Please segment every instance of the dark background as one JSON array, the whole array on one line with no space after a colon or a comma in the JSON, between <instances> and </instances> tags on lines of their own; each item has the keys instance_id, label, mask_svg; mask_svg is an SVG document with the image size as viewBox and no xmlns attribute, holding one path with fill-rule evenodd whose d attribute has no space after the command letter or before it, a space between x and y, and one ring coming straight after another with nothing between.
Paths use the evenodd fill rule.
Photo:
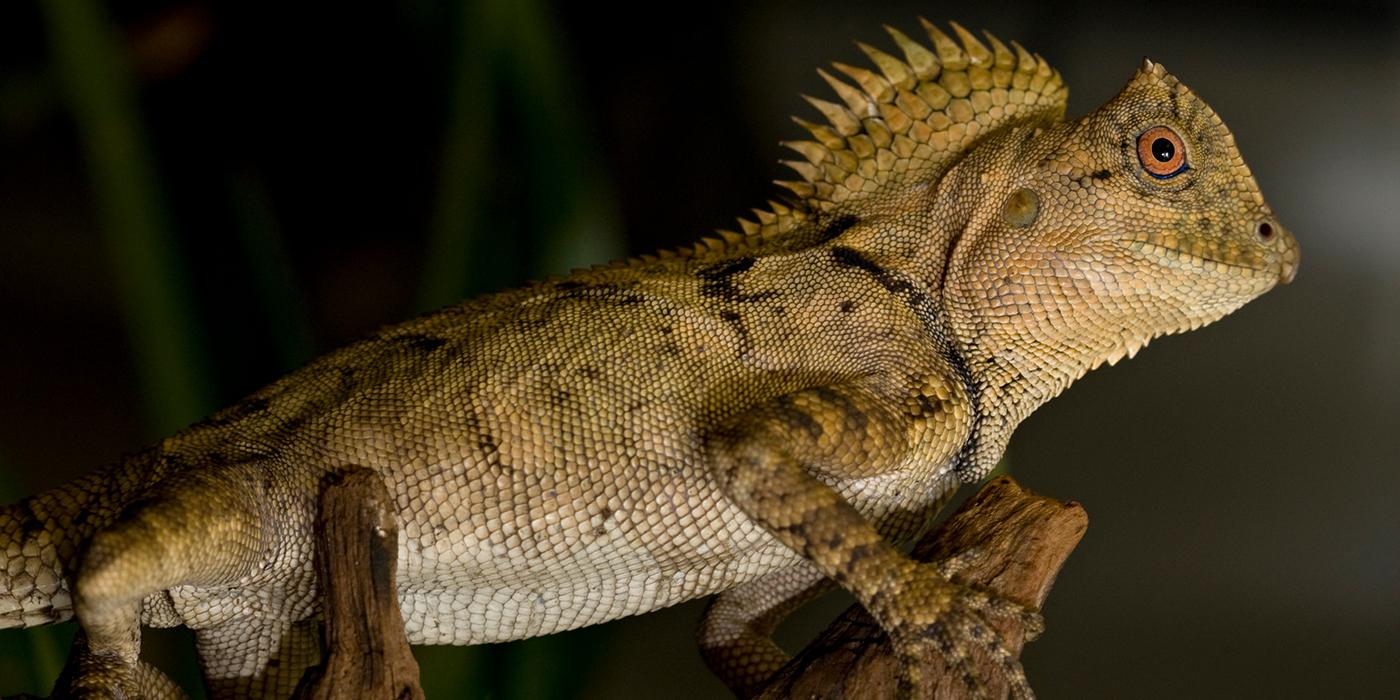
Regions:
<instances>
[{"instance_id":1,"label":"dark background","mask_svg":"<svg viewBox=\"0 0 1400 700\"><path fill-rule=\"evenodd\" d=\"M0 4L0 502L44 489L117 458L254 389L320 352L421 310L558 270L689 241L773 194L781 139L801 136L787 114L811 115L796 93L830 94L812 69L832 59L864 65L855 37L893 51L882 21L919 36L917 15L985 28L1045 55L1071 86L1070 114L1082 114L1115 94L1145 55L1162 62L1224 116L1280 219L1299 237L1304 256L1299 278L1206 330L1159 341L1136 360L1091 374L1026 422L1011 445L1012 471L1032 489L1085 504L1093 523L1046 606L1049 631L1023 658L1042 697L1376 697L1400 685L1400 223L1400 10L1385 2L974 3L724 2L630 8L504 0L347 4L54 1ZM567 635L505 646L422 651L430 697L723 697L689 641L699 608L695 604ZM72 626L0 633L0 693L47 692ZM189 642L180 632L148 633L148 652L193 686ZM798 640L812 619L787 631Z\"/></svg>"}]
</instances>

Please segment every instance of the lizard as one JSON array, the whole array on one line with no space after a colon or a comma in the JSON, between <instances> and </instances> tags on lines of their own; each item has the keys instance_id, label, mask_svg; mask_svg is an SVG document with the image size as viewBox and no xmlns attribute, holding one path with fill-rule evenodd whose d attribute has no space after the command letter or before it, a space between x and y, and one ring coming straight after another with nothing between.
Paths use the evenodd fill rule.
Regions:
<instances>
[{"instance_id":1,"label":"lizard","mask_svg":"<svg viewBox=\"0 0 1400 700\"><path fill-rule=\"evenodd\" d=\"M778 182L789 194L695 245L598 266L474 299L404 322L315 360L222 411L86 477L0 509L0 629L77 620L81 630L57 692L84 697L181 697L181 690L140 658L140 626L190 626L212 697L285 696L318 654L313 509L325 476L352 465L376 470L391 491L399 525L398 599L411 643L464 645L526 638L599 623L714 594L696 635L705 661L739 696L754 694L788 656L769 639L780 619L833 585L845 588L871 613L905 659L932 647L961 665L979 645L1000 660L1015 695L1031 696L1026 676L984 624L988 616L1037 614L950 580L946 565L914 563L897 545L919 533L958 485L980 481L995 467L1018 423L1091 369L1132 356L1152 339L1209 324L1297 274L1299 246L1268 206L1224 122L1162 65L1146 60L1116 97L1079 119L1065 118L1067 89L1058 71L1019 45L923 21L927 44L887 26L902 58L860 42L874 69L833 63L847 81L821 69L839 101L807 97L824 121L798 120L811 138L789 142L798 179ZM910 696L926 695L929 682L906 662L899 687Z\"/></svg>"}]
</instances>

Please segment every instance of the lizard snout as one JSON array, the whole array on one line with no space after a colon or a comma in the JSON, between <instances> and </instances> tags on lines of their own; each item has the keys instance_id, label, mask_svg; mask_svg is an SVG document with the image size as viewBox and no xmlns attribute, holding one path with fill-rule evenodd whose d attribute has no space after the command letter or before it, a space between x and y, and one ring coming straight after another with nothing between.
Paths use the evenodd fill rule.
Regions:
<instances>
[{"instance_id":1,"label":"lizard snout","mask_svg":"<svg viewBox=\"0 0 1400 700\"><path fill-rule=\"evenodd\" d=\"M1288 284L1294 279L1299 265L1300 257L1299 247L1294 236L1273 219L1263 219L1255 224L1255 233L1260 242L1268 246L1272 246L1279 255L1279 280L1281 284Z\"/></svg>"}]
</instances>

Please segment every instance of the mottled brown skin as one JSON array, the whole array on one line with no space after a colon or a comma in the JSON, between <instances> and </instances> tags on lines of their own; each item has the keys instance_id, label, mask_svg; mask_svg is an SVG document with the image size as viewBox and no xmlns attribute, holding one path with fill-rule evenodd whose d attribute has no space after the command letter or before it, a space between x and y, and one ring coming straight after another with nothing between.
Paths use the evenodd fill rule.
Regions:
<instances>
[{"instance_id":1,"label":"mottled brown skin","mask_svg":"<svg viewBox=\"0 0 1400 700\"><path fill-rule=\"evenodd\" d=\"M1000 657L1016 694L1030 695L1023 674L983 623L984 615L1031 615L1013 605L951 583L940 567L914 563L891 544L918 533L956 485L982 479L994 466L1018 422L1089 369L1134 353L1150 339L1212 322L1295 274L1297 244L1272 216L1220 119L1159 66L1147 63L1116 99L1078 121L1062 121L1065 88L1044 61L990 39L991 49L955 25L961 44L929 26L932 51L892 31L904 59L863 46L881 72L837 65L859 88L831 79L845 105L811 100L830 123L807 125L815 140L792 143L802 181L784 183L797 198L763 211L738 234L473 300L400 325L314 361L234 406L96 475L0 511L0 628L77 619L86 636L61 684L76 695L170 697L176 692L139 661L139 624L191 626L214 696L285 696L315 658L314 502L324 475L348 465L370 467L388 483L400 514L399 598L411 642L469 644L524 638L589 625L717 593L699 634L706 661L741 695L755 690L787 658L767 637L783 616L832 584L854 593L906 655L930 644L957 662L978 644ZM1163 178L1139 137L1158 126L1177 134L1186 169ZM910 696L929 692L911 665L902 681Z\"/></svg>"}]
</instances>

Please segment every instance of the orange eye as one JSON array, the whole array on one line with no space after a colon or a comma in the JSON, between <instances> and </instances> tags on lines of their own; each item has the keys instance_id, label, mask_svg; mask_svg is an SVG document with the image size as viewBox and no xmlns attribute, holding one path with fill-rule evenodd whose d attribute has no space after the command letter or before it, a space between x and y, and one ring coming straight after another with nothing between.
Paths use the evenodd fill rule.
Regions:
<instances>
[{"instance_id":1,"label":"orange eye","mask_svg":"<svg viewBox=\"0 0 1400 700\"><path fill-rule=\"evenodd\" d=\"M1149 129L1139 136L1137 145L1139 160L1146 171L1155 178L1164 179L1178 174L1186 169L1185 150L1182 140L1171 128L1164 126L1157 126Z\"/></svg>"}]
</instances>

